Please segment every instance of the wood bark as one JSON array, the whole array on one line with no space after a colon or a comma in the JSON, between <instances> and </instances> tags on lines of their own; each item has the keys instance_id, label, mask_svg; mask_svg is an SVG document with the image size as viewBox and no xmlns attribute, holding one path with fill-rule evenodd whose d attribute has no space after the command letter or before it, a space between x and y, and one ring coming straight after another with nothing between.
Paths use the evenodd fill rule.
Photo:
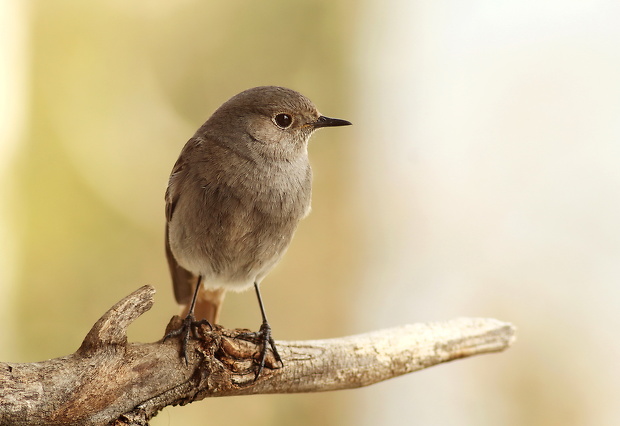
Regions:
<instances>
[{"instance_id":1,"label":"wood bark","mask_svg":"<svg viewBox=\"0 0 620 426\"><path fill-rule=\"evenodd\" d=\"M0 425L144 425L164 407L170 405L183 405L209 397L275 393L315 392L361 387L445 362L478 354L501 351L509 347L514 340L515 328L510 324L493 319L463 318L445 322L414 324L358 335L334 339L307 341L278 341L277 346L284 363L282 367L268 356L266 367L255 382L255 363L258 345L236 337L247 330L230 330L219 327L201 326L188 348L189 365L179 356L180 342L177 338L151 343L128 343L126 335L127 327L138 317L151 308L155 291L151 286L144 286L116 304L94 325L77 351L69 356L33 363L0 363ZM178 327L181 319L174 316L167 328Z\"/></svg>"}]
</instances>

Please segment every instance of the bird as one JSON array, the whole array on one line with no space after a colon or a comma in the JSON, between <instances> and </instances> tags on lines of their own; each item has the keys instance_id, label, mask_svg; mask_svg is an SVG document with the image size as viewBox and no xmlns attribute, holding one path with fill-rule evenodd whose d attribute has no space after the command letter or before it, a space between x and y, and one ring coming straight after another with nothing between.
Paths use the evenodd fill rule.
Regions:
<instances>
[{"instance_id":1,"label":"bird","mask_svg":"<svg viewBox=\"0 0 620 426\"><path fill-rule=\"evenodd\" d=\"M309 99L297 91L277 86L261 86L245 90L222 104L185 144L172 170L165 195L165 248L176 301L182 306L183 324L165 336L183 335L181 355L188 363L187 348L192 328L201 323L212 325L217 323L226 291L243 291L253 287L258 300L262 321L259 331L251 334L260 344L261 349L256 376L263 370L269 346L277 362L282 363L273 339L260 292L260 283L286 252L300 220L307 216L311 210L312 171L308 157L308 142L314 131L320 128L352 125L350 121L323 116Z\"/></svg>"}]
</instances>

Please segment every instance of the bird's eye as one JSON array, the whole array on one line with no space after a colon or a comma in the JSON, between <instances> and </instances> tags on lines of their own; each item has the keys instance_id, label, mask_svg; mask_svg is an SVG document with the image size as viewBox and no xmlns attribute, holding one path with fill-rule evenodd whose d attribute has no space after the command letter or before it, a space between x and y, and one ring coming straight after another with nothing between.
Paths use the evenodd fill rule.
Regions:
<instances>
[{"instance_id":1,"label":"bird's eye","mask_svg":"<svg viewBox=\"0 0 620 426\"><path fill-rule=\"evenodd\" d=\"M281 114L277 114L274 118L274 121L277 126L283 129L290 127L293 121L291 115L284 113L279 113Z\"/></svg>"}]
</instances>

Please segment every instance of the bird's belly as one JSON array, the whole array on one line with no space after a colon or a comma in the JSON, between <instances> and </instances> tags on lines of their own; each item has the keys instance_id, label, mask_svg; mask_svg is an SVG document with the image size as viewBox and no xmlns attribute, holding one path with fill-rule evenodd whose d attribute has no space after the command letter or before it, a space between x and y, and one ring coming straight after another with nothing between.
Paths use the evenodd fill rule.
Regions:
<instances>
[{"instance_id":1,"label":"bird's belly","mask_svg":"<svg viewBox=\"0 0 620 426\"><path fill-rule=\"evenodd\" d=\"M203 276L204 288L223 288L234 291L242 291L256 282L260 282L279 260L287 249L301 215L283 218L276 218L254 213L250 215L244 215L236 220L230 217L219 220L205 220L202 228L198 223L190 228L195 230L197 225L202 232L191 234L182 229L177 229L171 234L177 236L170 241L173 253L180 266L195 274ZM173 225L182 227L182 224L177 223Z\"/></svg>"}]
</instances>

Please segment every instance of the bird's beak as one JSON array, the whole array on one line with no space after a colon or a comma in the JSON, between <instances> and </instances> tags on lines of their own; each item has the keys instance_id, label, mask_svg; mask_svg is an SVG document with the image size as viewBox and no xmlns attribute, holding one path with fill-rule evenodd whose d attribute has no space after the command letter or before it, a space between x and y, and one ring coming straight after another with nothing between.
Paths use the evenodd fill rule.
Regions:
<instances>
[{"instance_id":1,"label":"bird's beak","mask_svg":"<svg viewBox=\"0 0 620 426\"><path fill-rule=\"evenodd\" d=\"M350 122L345 120L323 116L319 116L319 118L313 123L311 123L312 127L317 128L326 127L347 126L353 124Z\"/></svg>"}]
</instances>

